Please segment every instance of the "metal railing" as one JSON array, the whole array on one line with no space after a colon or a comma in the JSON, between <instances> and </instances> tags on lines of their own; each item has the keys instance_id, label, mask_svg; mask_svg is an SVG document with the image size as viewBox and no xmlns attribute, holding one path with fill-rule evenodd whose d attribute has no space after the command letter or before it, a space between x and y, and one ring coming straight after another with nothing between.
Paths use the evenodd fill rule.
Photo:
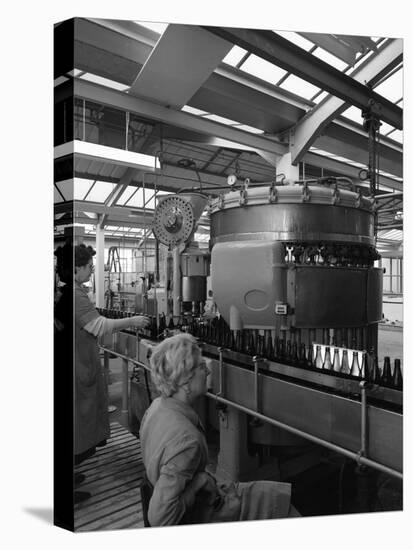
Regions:
<instances>
[{"instance_id":1,"label":"metal railing","mask_svg":"<svg viewBox=\"0 0 413 550\"><path fill-rule=\"evenodd\" d=\"M219 376L219 392L216 394L209 391L205 395L216 402L226 406L232 407L261 421L282 429L305 439L311 442L322 446L356 461L358 464L373 468L398 479L403 479L403 473L372 460L365 456L367 444L366 442L367 426L367 403L364 385L362 389L361 412L361 423L362 427L361 434L360 450L358 453L349 450L284 423L276 420L240 404L222 397L224 388L222 355L220 353ZM109 356L114 355L122 360L122 414L128 415L129 391L128 363L150 371L150 367L138 360L101 345L100 347L104 353L104 363L105 369L108 369Z\"/></svg>"}]
</instances>

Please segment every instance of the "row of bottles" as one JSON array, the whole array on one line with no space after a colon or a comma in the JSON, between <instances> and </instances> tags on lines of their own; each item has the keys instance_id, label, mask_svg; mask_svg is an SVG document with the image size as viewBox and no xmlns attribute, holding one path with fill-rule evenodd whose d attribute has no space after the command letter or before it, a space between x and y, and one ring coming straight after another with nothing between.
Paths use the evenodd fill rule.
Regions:
<instances>
[{"instance_id":1,"label":"row of bottles","mask_svg":"<svg viewBox=\"0 0 413 550\"><path fill-rule=\"evenodd\" d=\"M150 324L146 328L138 330L135 328L131 327L127 330L136 334L139 332L141 336L155 340L158 338L159 331L158 330L156 316L147 316L150 320ZM97 308L98 313L106 318L113 319L123 319L132 317L140 314L118 310L103 308Z\"/></svg>"},{"instance_id":2,"label":"row of bottles","mask_svg":"<svg viewBox=\"0 0 413 550\"><path fill-rule=\"evenodd\" d=\"M403 380L400 359L394 359L394 366L392 372L390 357L386 356L382 368L379 367L377 356L363 351L361 365L359 361L359 353L353 350L352 355L351 366L350 364L348 350L344 349L334 348L334 354L332 359L329 345L325 348L324 357L322 357L320 345L316 345L316 356L314 362L314 366L325 371L331 371L350 376L354 378L363 379L376 384L401 390L403 386ZM340 350L341 352L341 361L340 358Z\"/></svg>"},{"instance_id":3,"label":"row of bottles","mask_svg":"<svg viewBox=\"0 0 413 550\"><path fill-rule=\"evenodd\" d=\"M371 267L380 256L374 247L362 245L323 243L285 243L285 262L301 265L323 265L331 267L340 266L363 267Z\"/></svg>"},{"instance_id":4,"label":"row of bottles","mask_svg":"<svg viewBox=\"0 0 413 550\"><path fill-rule=\"evenodd\" d=\"M204 342L212 345L221 346L233 351L252 356L257 355L269 360L307 369L322 369L325 373L360 380L364 379L380 385L402 390L402 374L399 359L395 359L393 373L390 367L390 358L386 356L382 370L378 364L377 358L373 353L359 352L345 348L316 345L315 352L311 342L307 345L295 336L291 339L273 337L270 330L261 331L253 330L231 331L222 317L217 317L211 320L200 321L194 320L187 325L187 330Z\"/></svg>"},{"instance_id":5,"label":"row of bottles","mask_svg":"<svg viewBox=\"0 0 413 550\"><path fill-rule=\"evenodd\" d=\"M300 336L294 335L293 339L273 337L270 330L261 331L255 330L246 330L232 331L221 315L208 320L184 315L177 317L167 316L163 313L158 316L147 316L151 319L149 326L139 331L141 336L155 340L159 340L167 336L170 331L177 330L188 332L208 344L225 347L230 350L252 356L257 355L272 361L307 369L319 369L329 374L353 379L366 380L375 384L400 390L404 387L400 359L395 359L393 370L389 356L384 358L383 368L379 366L377 356L372 353L363 352L359 361L359 352L353 349L351 358L348 349L336 346L333 339L333 346L316 344L314 354L314 347L310 341L307 345L301 341ZM105 317L118 319L134 316L134 313L102 308L98 308L98 312ZM328 334L323 335L323 341L329 343Z\"/></svg>"}]
</instances>

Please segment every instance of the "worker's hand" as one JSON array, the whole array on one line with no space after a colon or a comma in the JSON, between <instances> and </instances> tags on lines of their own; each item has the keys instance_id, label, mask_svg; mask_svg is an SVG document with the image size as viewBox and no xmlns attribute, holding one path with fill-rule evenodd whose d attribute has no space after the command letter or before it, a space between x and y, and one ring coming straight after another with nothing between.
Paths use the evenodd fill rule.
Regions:
<instances>
[{"instance_id":1,"label":"worker's hand","mask_svg":"<svg viewBox=\"0 0 413 550\"><path fill-rule=\"evenodd\" d=\"M202 490L211 493L215 496L217 491L216 482L214 478L206 472L201 472L196 475L194 479L196 487L196 492Z\"/></svg>"},{"instance_id":2,"label":"worker's hand","mask_svg":"<svg viewBox=\"0 0 413 550\"><path fill-rule=\"evenodd\" d=\"M134 316L128 319L129 325L139 329L145 328L150 324L150 320L148 317L142 316Z\"/></svg>"}]
</instances>

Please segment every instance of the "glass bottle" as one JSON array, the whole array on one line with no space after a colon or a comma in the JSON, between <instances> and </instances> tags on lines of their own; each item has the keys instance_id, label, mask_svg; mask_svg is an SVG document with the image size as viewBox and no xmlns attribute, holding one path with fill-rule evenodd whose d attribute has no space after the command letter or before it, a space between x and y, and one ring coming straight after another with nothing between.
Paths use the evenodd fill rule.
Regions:
<instances>
[{"instance_id":1,"label":"glass bottle","mask_svg":"<svg viewBox=\"0 0 413 550\"><path fill-rule=\"evenodd\" d=\"M376 384L380 384L381 380L381 373L380 368L378 363L378 359L377 355L373 355L372 357L373 361L373 369L372 367L373 373L373 382Z\"/></svg>"},{"instance_id":2,"label":"glass bottle","mask_svg":"<svg viewBox=\"0 0 413 550\"><path fill-rule=\"evenodd\" d=\"M297 343L295 340L292 345L292 359L291 359L294 366L298 366L299 362L298 349Z\"/></svg>"},{"instance_id":3,"label":"glass bottle","mask_svg":"<svg viewBox=\"0 0 413 550\"><path fill-rule=\"evenodd\" d=\"M348 354L347 349L343 349L342 359L340 372L344 374L349 374L350 372L350 368L348 358Z\"/></svg>"},{"instance_id":4,"label":"glass bottle","mask_svg":"<svg viewBox=\"0 0 413 550\"><path fill-rule=\"evenodd\" d=\"M404 389L403 388L403 381L401 369L401 363L400 359L395 359L394 362L394 367L392 383L394 388L400 390Z\"/></svg>"},{"instance_id":5,"label":"glass bottle","mask_svg":"<svg viewBox=\"0 0 413 550\"><path fill-rule=\"evenodd\" d=\"M384 361L383 370L381 378L381 384L387 386L391 386L392 384L392 379L391 368L390 357L386 356L385 358L384 356Z\"/></svg>"},{"instance_id":6,"label":"glass bottle","mask_svg":"<svg viewBox=\"0 0 413 550\"><path fill-rule=\"evenodd\" d=\"M323 367L323 360L321 352L321 345L317 345L316 348L315 367L319 369L322 369Z\"/></svg>"},{"instance_id":7,"label":"glass bottle","mask_svg":"<svg viewBox=\"0 0 413 550\"><path fill-rule=\"evenodd\" d=\"M358 353L357 351L353 351L353 356L352 363L350 371L350 375L354 377L359 378L360 376L360 368L358 358Z\"/></svg>"},{"instance_id":8,"label":"glass bottle","mask_svg":"<svg viewBox=\"0 0 413 550\"><path fill-rule=\"evenodd\" d=\"M286 359L289 362L293 361L292 360L292 349L291 340L287 340L286 347L286 355L285 353Z\"/></svg>"},{"instance_id":9,"label":"glass bottle","mask_svg":"<svg viewBox=\"0 0 413 550\"><path fill-rule=\"evenodd\" d=\"M279 360L284 360L285 358L285 343L284 339L280 338L278 342L277 356Z\"/></svg>"},{"instance_id":10,"label":"glass bottle","mask_svg":"<svg viewBox=\"0 0 413 550\"><path fill-rule=\"evenodd\" d=\"M325 370L332 370L332 364L331 360L330 347L326 345L325 352L323 366L322 368Z\"/></svg>"},{"instance_id":11,"label":"glass bottle","mask_svg":"<svg viewBox=\"0 0 413 550\"><path fill-rule=\"evenodd\" d=\"M334 349L333 366L333 371L338 372L340 372L341 368L339 353L339 349L337 347Z\"/></svg>"},{"instance_id":12,"label":"glass bottle","mask_svg":"<svg viewBox=\"0 0 413 550\"><path fill-rule=\"evenodd\" d=\"M368 363L367 352L365 351L363 351L362 356L362 361L360 369L360 375L364 380L368 380L369 373L368 372Z\"/></svg>"},{"instance_id":13,"label":"glass bottle","mask_svg":"<svg viewBox=\"0 0 413 550\"><path fill-rule=\"evenodd\" d=\"M307 366L311 368L312 367L314 366L314 360L313 345L311 342L309 345L307 359Z\"/></svg>"},{"instance_id":14,"label":"glass bottle","mask_svg":"<svg viewBox=\"0 0 413 550\"><path fill-rule=\"evenodd\" d=\"M267 359L272 360L274 359L274 353L273 349L272 336L270 331L268 331L266 343L265 349L266 347L266 355Z\"/></svg>"},{"instance_id":15,"label":"glass bottle","mask_svg":"<svg viewBox=\"0 0 413 550\"><path fill-rule=\"evenodd\" d=\"M299 347L299 353L298 360L299 366L304 367L308 366L307 365L306 350L305 343L302 342Z\"/></svg>"}]
</instances>

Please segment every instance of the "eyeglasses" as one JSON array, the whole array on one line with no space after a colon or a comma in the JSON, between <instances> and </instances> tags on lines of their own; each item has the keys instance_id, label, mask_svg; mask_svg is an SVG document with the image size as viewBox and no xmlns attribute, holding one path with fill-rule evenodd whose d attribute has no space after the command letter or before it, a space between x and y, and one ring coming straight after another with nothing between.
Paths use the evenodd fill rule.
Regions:
<instances>
[{"instance_id":1,"label":"eyeglasses","mask_svg":"<svg viewBox=\"0 0 413 550\"><path fill-rule=\"evenodd\" d=\"M90 269L91 272L93 272L95 268L93 263L88 263L90 264L87 264Z\"/></svg>"},{"instance_id":2,"label":"eyeglasses","mask_svg":"<svg viewBox=\"0 0 413 550\"><path fill-rule=\"evenodd\" d=\"M197 367L204 371L208 374L209 374L210 370L208 366L206 361L204 360L197 365Z\"/></svg>"}]
</instances>

